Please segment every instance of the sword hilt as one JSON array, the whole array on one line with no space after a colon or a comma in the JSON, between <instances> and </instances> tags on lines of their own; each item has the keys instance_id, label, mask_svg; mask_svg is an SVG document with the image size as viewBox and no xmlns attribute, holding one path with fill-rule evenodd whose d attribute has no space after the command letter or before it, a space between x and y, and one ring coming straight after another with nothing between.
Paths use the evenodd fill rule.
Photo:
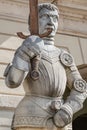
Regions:
<instances>
[{"instance_id":1,"label":"sword hilt","mask_svg":"<svg viewBox=\"0 0 87 130\"><path fill-rule=\"evenodd\" d=\"M41 58L37 56L32 59L31 60L31 65L32 69L31 72L31 77L33 80L37 80L39 77L39 73L38 68L40 59ZM41 38L46 37L52 32L52 29L48 28L46 33L42 34L39 34L40 39ZM21 32L19 32L17 33L18 37L19 37L23 39L25 39L29 37L31 35L25 35Z\"/></svg>"},{"instance_id":2,"label":"sword hilt","mask_svg":"<svg viewBox=\"0 0 87 130\"><path fill-rule=\"evenodd\" d=\"M49 34L53 31L51 30L53 29L49 28L46 30L48 31L42 34L36 34L41 38L49 36ZM25 39L29 37L31 35L25 35L21 32L17 32L18 37L23 38L21 39Z\"/></svg>"},{"instance_id":3,"label":"sword hilt","mask_svg":"<svg viewBox=\"0 0 87 130\"><path fill-rule=\"evenodd\" d=\"M40 58L40 56L37 56L32 59L31 60L31 70L32 68L30 75L33 80L37 80L39 77L39 73L38 69Z\"/></svg>"}]
</instances>

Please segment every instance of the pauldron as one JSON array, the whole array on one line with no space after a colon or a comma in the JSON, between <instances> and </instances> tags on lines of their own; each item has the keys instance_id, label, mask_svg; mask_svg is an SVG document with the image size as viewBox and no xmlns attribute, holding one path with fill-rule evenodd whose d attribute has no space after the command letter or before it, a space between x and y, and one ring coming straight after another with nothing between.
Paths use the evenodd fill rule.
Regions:
<instances>
[{"instance_id":1,"label":"pauldron","mask_svg":"<svg viewBox=\"0 0 87 130\"><path fill-rule=\"evenodd\" d=\"M73 57L72 56L72 55L67 52L63 51L60 55L60 60L62 64L66 67L68 67L70 71L74 78L73 82L73 86L75 90L82 93L86 91L87 89L87 85L86 81L82 79L75 64L74 61Z\"/></svg>"}]
</instances>

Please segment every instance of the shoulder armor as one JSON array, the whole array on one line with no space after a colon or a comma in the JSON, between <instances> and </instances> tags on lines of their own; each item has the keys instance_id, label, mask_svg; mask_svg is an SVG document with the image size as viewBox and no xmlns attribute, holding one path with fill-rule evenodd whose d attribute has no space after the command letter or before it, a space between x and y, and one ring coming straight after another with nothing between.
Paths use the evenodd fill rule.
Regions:
<instances>
[{"instance_id":1,"label":"shoulder armor","mask_svg":"<svg viewBox=\"0 0 87 130\"><path fill-rule=\"evenodd\" d=\"M69 52L62 51L62 53L60 55L60 59L61 63L68 67L71 67L73 65L74 61L74 60L71 54L67 53Z\"/></svg>"},{"instance_id":2,"label":"shoulder armor","mask_svg":"<svg viewBox=\"0 0 87 130\"><path fill-rule=\"evenodd\" d=\"M75 90L80 91L78 92L82 92L82 93L87 91L87 84L85 80L81 79L78 79L74 81L74 86Z\"/></svg>"}]
</instances>

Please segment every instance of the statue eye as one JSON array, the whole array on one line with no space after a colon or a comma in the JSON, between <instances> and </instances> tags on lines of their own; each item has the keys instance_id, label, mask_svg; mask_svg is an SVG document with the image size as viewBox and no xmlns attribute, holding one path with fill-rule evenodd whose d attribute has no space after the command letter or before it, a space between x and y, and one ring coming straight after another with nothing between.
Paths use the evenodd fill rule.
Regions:
<instances>
[{"instance_id":1,"label":"statue eye","mask_svg":"<svg viewBox=\"0 0 87 130\"><path fill-rule=\"evenodd\" d=\"M58 21L58 17L55 15L52 16L54 21Z\"/></svg>"},{"instance_id":2,"label":"statue eye","mask_svg":"<svg viewBox=\"0 0 87 130\"><path fill-rule=\"evenodd\" d=\"M42 18L44 20L46 20L48 18L48 14L44 14L39 17Z\"/></svg>"}]
</instances>

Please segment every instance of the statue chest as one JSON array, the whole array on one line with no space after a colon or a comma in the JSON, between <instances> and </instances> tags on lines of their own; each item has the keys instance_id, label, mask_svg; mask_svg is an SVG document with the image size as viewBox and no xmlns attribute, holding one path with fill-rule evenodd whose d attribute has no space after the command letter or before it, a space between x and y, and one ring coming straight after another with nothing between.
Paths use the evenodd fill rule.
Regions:
<instances>
[{"instance_id":1,"label":"statue chest","mask_svg":"<svg viewBox=\"0 0 87 130\"><path fill-rule=\"evenodd\" d=\"M34 81L30 78L28 79L29 81L29 86L31 93L40 94L46 96L60 96L64 93L66 85L66 74L65 69L61 62L60 63L60 59L59 57L60 53L57 51L45 51L42 55L41 60L39 66L39 71L40 75L38 80Z\"/></svg>"}]
</instances>

